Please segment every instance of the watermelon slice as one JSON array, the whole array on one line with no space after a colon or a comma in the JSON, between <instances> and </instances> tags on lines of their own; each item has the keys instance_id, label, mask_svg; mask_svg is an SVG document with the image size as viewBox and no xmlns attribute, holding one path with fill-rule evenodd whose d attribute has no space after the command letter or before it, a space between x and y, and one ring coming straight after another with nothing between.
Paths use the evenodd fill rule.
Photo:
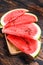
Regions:
<instances>
[{"instance_id":1,"label":"watermelon slice","mask_svg":"<svg viewBox=\"0 0 43 65\"><path fill-rule=\"evenodd\" d=\"M20 16L24 14L24 13L29 11L29 10L21 8L19 9L15 9L8 12L1 17L1 23L3 26L7 24L9 22L11 22Z\"/></svg>"},{"instance_id":2,"label":"watermelon slice","mask_svg":"<svg viewBox=\"0 0 43 65\"><path fill-rule=\"evenodd\" d=\"M5 26L2 30L3 33L14 35L27 38L32 37L30 38L38 39L39 38L41 34L41 30L39 26L37 24L33 23L29 24L27 24L23 25L25 24L16 26L10 26L6 28Z\"/></svg>"},{"instance_id":3,"label":"watermelon slice","mask_svg":"<svg viewBox=\"0 0 43 65\"><path fill-rule=\"evenodd\" d=\"M31 13L25 13L21 16L20 16L15 20L14 20L6 25L6 27L14 25L26 24L28 23L29 24L35 22L39 21L38 20L37 16Z\"/></svg>"},{"instance_id":4,"label":"watermelon slice","mask_svg":"<svg viewBox=\"0 0 43 65\"><path fill-rule=\"evenodd\" d=\"M29 38L28 42L30 43L28 43L23 39L19 37L12 35L8 35L7 38L9 41L21 51L29 55L30 55L34 58L38 53L40 49L41 44L40 43L38 40L31 39Z\"/></svg>"}]
</instances>

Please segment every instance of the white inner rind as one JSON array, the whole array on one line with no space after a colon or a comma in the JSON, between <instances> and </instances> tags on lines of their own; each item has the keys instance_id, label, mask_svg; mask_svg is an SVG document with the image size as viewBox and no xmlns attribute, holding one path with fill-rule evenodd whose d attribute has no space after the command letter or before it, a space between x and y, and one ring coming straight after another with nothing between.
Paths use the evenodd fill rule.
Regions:
<instances>
[{"instance_id":1,"label":"white inner rind","mask_svg":"<svg viewBox=\"0 0 43 65\"><path fill-rule=\"evenodd\" d=\"M18 10L24 10L25 12L29 12L29 10L21 8L17 9L14 9L5 13L1 18L1 23L3 26L7 24L4 22L4 18L7 17L5 16L12 12Z\"/></svg>"}]
</instances>

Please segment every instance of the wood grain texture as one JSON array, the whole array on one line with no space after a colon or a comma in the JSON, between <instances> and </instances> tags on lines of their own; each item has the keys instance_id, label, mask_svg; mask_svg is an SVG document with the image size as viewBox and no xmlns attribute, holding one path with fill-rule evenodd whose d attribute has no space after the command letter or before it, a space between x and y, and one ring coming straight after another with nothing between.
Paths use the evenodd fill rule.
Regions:
<instances>
[{"instance_id":1,"label":"wood grain texture","mask_svg":"<svg viewBox=\"0 0 43 65\"><path fill-rule=\"evenodd\" d=\"M28 57L22 53L15 56L14 55L12 56L10 55L8 50L4 36L1 31L1 28L0 31L0 65L43 65L43 7L40 6L33 2L31 2L28 0L0 0L0 17L6 12L13 9L18 8L25 8L31 10L29 11L37 15L39 19L38 23L40 26L42 30L42 33L41 38L42 44L41 49L39 55L33 60L35 61L30 62L30 59L26 58Z\"/></svg>"}]
</instances>

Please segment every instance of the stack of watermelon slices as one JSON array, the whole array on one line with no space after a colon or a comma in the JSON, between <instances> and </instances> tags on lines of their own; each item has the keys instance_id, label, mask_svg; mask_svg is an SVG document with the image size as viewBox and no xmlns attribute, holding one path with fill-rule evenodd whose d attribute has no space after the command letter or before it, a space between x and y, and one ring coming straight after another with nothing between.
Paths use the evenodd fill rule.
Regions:
<instances>
[{"instance_id":1,"label":"stack of watermelon slices","mask_svg":"<svg viewBox=\"0 0 43 65\"><path fill-rule=\"evenodd\" d=\"M17 54L21 52L22 52L31 56L32 56L34 59L35 55L36 57L39 52L41 47L41 43L39 39L41 35L41 29L40 28L35 22L39 21L38 20L37 16L31 13L30 12L29 14L27 9L23 9L21 8L19 9L15 9L8 12L4 14L1 18L1 24L3 25L2 32L3 34L4 32L5 36L7 42L8 48L10 52L12 55Z\"/></svg>"}]
</instances>

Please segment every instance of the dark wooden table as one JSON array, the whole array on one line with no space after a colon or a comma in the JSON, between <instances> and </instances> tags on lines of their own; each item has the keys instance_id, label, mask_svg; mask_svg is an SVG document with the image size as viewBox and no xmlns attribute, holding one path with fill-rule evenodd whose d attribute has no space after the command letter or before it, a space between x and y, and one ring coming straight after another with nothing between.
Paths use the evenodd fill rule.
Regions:
<instances>
[{"instance_id":1,"label":"dark wooden table","mask_svg":"<svg viewBox=\"0 0 43 65\"><path fill-rule=\"evenodd\" d=\"M41 39L42 45L39 55L34 59L35 60L30 62L29 58L28 60L27 57L24 56L26 55L20 54L15 56L11 56L9 53L6 43L4 36L1 31L1 28L0 31L0 65L43 65L43 6L41 6L34 2L34 0L30 1L32 0L27 1L29 0L0 0L0 19L2 15L6 12L13 9L18 8L25 8L31 10L29 11L37 15L39 19L38 23L41 28L42 32Z\"/></svg>"}]
</instances>

